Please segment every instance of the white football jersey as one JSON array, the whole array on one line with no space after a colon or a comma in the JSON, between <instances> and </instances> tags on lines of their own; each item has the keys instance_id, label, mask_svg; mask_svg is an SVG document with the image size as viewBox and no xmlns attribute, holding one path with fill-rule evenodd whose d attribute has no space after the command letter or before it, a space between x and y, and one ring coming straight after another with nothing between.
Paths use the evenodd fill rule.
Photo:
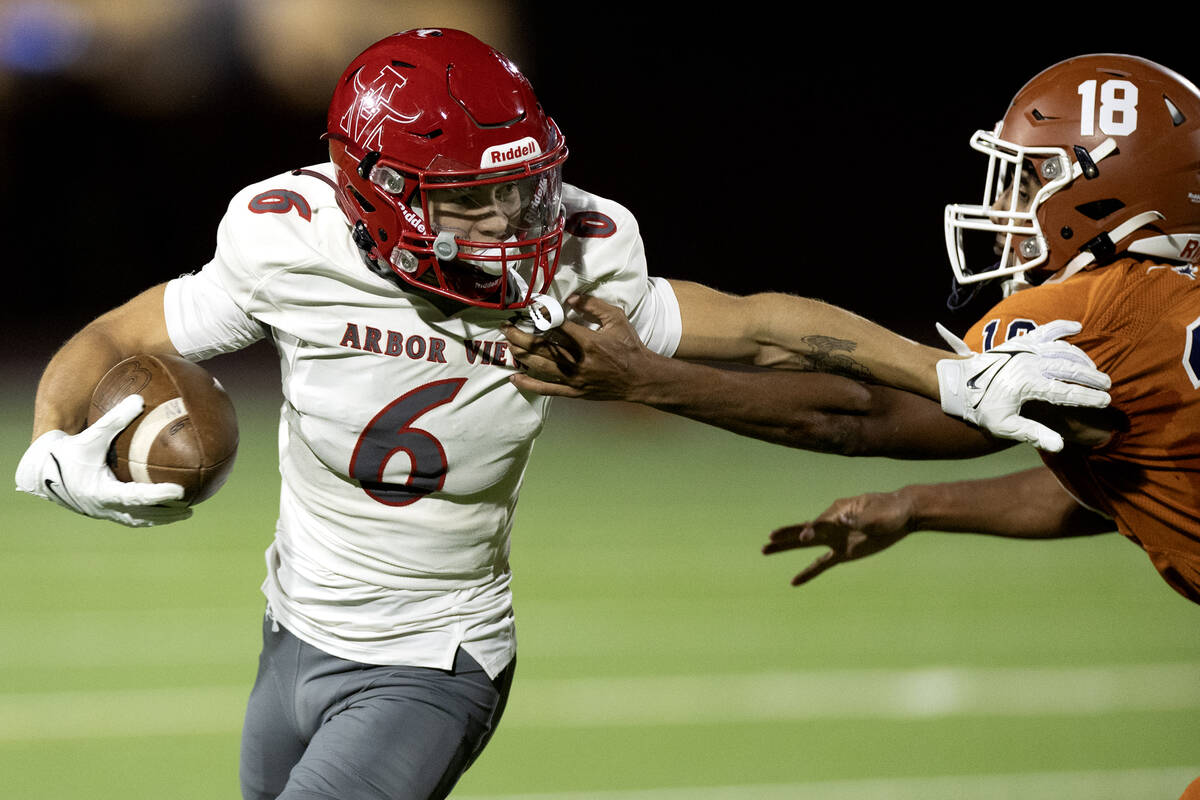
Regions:
<instances>
[{"instance_id":1,"label":"white football jersey","mask_svg":"<svg viewBox=\"0 0 1200 800\"><path fill-rule=\"evenodd\" d=\"M252 185L234 197L220 225L215 257L201 271L168 282L164 312L172 342L184 356L197 360L236 350L268 335L278 349L284 398L279 429L281 496L276 535L268 551L265 583L269 613L300 638L338 657L374 664L407 664L448 669L460 644L494 676L515 654L508 556L513 513L533 443L546 418L549 398L520 392L509 381L515 363L497 326L515 312L465 307L448 317L421 296L371 272L361 258L329 184L301 170ZM649 348L672 355L682 334L678 307L668 282L648 277L641 239L633 215L616 203L564 186L567 232L551 294L562 300L574 292L588 292L624 309ZM332 178L331 164L311 168Z\"/></svg>"}]
</instances>

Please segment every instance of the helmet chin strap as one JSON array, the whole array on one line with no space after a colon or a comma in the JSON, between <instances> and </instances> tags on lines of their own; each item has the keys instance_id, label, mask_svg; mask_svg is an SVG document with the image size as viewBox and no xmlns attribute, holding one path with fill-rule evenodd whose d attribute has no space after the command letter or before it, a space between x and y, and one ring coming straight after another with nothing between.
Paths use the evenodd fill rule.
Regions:
<instances>
[{"instance_id":1,"label":"helmet chin strap","mask_svg":"<svg viewBox=\"0 0 1200 800\"><path fill-rule=\"evenodd\" d=\"M560 326L565 318L564 310L561 304L552 296L540 293L533 293L528 309L531 320L538 331L544 332Z\"/></svg>"},{"instance_id":2,"label":"helmet chin strap","mask_svg":"<svg viewBox=\"0 0 1200 800\"><path fill-rule=\"evenodd\" d=\"M1136 215L1117 226L1110 232L1103 233L1091 242L1086 249L1077 254L1066 266L1045 281L1046 284L1060 283L1096 261L1095 249L1104 252L1115 252L1118 244L1136 231L1157 221L1164 219L1164 215L1156 211L1148 211Z\"/></svg>"},{"instance_id":3,"label":"helmet chin strap","mask_svg":"<svg viewBox=\"0 0 1200 800\"><path fill-rule=\"evenodd\" d=\"M565 319L565 310L559 301L550 295L537 292L530 293L528 283L513 269L509 267L509 282L511 287L516 289L518 293L522 297L529 293L529 303L524 309L528 314L536 330L543 333L561 325Z\"/></svg>"},{"instance_id":4,"label":"helmet chin strap","mask_svg":"<svg viewBox=\"0 0 1200 800\"><path fill-rule=\"evenodd\" d=\"M1111 231L1102 233L1090 242L1064 267L1048 279L1044 283L1060 283L1097 260L1096 252L1111 253L1116 251L1116 245L1137 230L1147 225L1164 218L1162 214L1156 211L1148 211L1134 216L1117 226ZM1072 179L1077 180L1082 176L1090 180L1098 174L1096 163L1115 152L1117 146L1114 138L1108 137L1089 153L1081 147L1076 148L1077 160L1072 166Z\"/></svg>"}]
</instances>

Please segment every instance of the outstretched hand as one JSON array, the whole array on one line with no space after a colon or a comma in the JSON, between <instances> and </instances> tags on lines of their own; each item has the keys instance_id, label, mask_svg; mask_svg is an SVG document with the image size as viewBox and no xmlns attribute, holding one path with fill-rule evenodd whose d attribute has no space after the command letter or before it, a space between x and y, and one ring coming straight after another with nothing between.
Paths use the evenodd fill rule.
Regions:
<instances>
[{"instance_id":1,"label":"outstretched hand","mask_svg":"<svg viewBox=\"0 0 1200 800\"><path fill-rule=\"evenodd\" d=\"M912 531L912 505L900 492L887 493L871 493L838 500L812 521L784 527L773 531L762 552L767 555L805 547L829 547L826 551L793 578L792 585L797 586L807 583L835 565L875 554L893 545Z\"/></svg>"},{"instance_id":2,"label":"outstretched hand","mask_svg":"<svg viewBox=\"0 0 1200 800\"><path fill-rule=\"evenodd\" d=\"M560 326L541 334L530 334L511 324L500 328L510 343L510 351L524 370L510 379L520 389L545 395L604 400L627 400L638 383L638 378L654 355L644 345L621 309L595 297L584 295L574 295L566 300L566 306L594 324L594 328L569 319Z\"/></svg>"},{"instance_id":3,"label":"outstretched hand","mask_svg":"<svg viewBox=\"0 0 1200 800\"><path fill-rule=\"evenodd\" d=\"M1057 452L1064 448L1064 439L1060 433L1022 414L1022 405L1028 401L1044 401L1058 406L1088 408L1105 408L1110 403L1111 378L1098 369L1085 352L1063 339L1080 332L1082 326L1076 321L1056 320L981 353L975 353L960 339L939 324L938 331L959 357L941 360L936 364L942 408L948 414L959 417L1000 437L1030 443L1042 450Z\"/></svg>"}]
</instances>

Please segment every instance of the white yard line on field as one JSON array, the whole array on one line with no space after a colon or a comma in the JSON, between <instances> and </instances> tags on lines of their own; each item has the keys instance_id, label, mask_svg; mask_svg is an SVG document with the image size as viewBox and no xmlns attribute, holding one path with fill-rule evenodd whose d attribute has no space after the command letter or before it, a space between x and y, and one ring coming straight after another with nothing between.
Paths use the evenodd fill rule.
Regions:
<instances>
[{"instance_id":1,"label":"white yard line on field","mask_svg":"<svg viewBox=\"0 0 1200 800\"><path fill-rule=\"evenodd\" d=\"M840 718L919 718L976 714L1027 716L1200 708L1200 663L1095 666L1084 668L961 668L876 669L724 675L628 677L529 681L519 683L504 724L555 727L673 724Z\"/></svg>"},{"instance_id":2,"label":"white yard line on field","mask_svg":"<svg viewBox=\"0 0 1200 800\"><path fill-rule=\"evenodd\" d=\"M455 796L455 800L965 800L1118 800L1175 800L1189 783L1200 775L1199 764L1193 767L1173 767L1154 769L1117 770L832 780L806 783L648 789L639 790Z\"/></svg>"},{"instance_id":3,"label":"white yard line on field","mask_svg":"<svg viewBox=\"0 0 1200 800\"><path fill-rule=\"evenodd\" d=\"M977 668L955 667L896 670L881 669L717 675L518 680L503 724L506 729L526 727L548 728L673 725L731 722L798 721L829 719L918 719L968 715L1033 716L1200 709L1200 663L1095 666L1082 668ZM0 742L11 741L230 732L239 730L244 700L251 687L247 686L0 693Z\"/></svg>"}]
</instances>

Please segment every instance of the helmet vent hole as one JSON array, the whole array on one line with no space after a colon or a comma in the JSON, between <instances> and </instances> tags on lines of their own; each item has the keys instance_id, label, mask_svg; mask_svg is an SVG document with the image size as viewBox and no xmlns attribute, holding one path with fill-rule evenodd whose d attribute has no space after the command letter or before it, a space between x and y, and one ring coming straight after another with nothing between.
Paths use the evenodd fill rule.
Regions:
<instances>
[{"instance_id":1,"label":"helmet vent hole","mask_svg":"<svg viewBox=\"0 0 1200 800\"><path fill-rule=\"evenodd\" d=\"M357 202L365 213L372 213L377 209L356 190L352 187L348 187L353 194Z\"/></svg>"},{"instance_id":2,"label":"helmet vent hole","mask_svg":"<svg viewBox=\"0 0 1200 800\"><path fill-rule=\"evenodd\" d=\"M1109 198L1090 202L1077 206L1075 210L1094 221L1098 221L1107 217L1125 207L1125 205L1121 200L1114 198Z\"/></svg>"},{"instance_id":3,"label":"helmet vent hole","mask_svg":"<svg viewBox=\"0 0 1200 800\"><path fill-rule=\"evenodd\" d=\"M1163 99L1174 126L1177 127L1186 122L1186 118L1180 110L1168 97L1164 95Z\"/></svg>"},{"instance_id":4,"label":"helmet vent hole","mask_svg":"<svg viewBox=\"0 0 1200 800\"><path fill-rule=\"evenodd\" d=\"M1033 109L1031 113L1035 120L1040 121L1045 121L1046 117L1037 109Z\"/></svg>"},{"instance_id":5,"label":"helmet vent hole","mask_svg":"<svg viewBox=\"0 0 1200 800\"><path fill-rule=\"evenodd\" d=\"M406 62L394 59L391 62L393 66L401 68L416 69L416 65Z\"/></svg>"}]
</instances>

